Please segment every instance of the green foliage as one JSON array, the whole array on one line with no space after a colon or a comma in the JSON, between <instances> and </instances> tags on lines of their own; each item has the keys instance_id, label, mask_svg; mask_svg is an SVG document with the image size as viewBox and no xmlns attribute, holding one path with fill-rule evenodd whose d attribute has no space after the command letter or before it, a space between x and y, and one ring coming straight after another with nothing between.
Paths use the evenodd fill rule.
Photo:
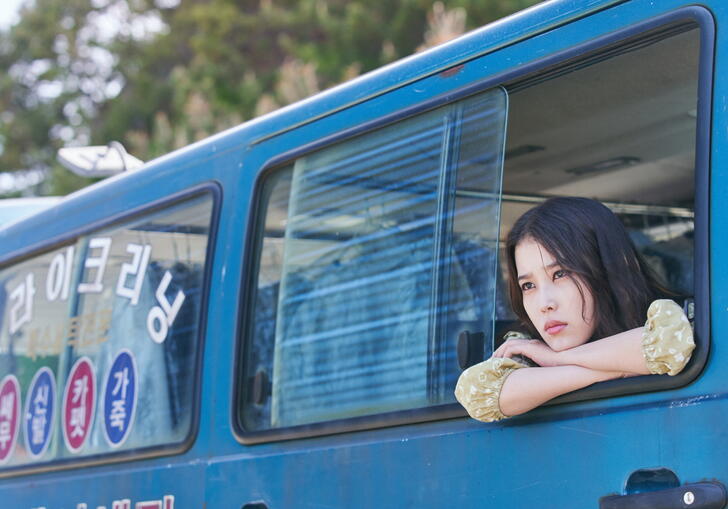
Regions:
<instances>
[{"instance_id":1,"label":"green foliage","mask_svg":"<svg viewBox=\"0 0 728 509\"><path fill-rule=\"evenodd\" d=\"M453 0L442 3L431 0L183 0L176 7L164 8L171 2L156 0L37 0L26 5L16 26L0 35L0 66L7 71L0 76L0 172L35 168L48 172L48 181L35 191L62 195L89 183L61 169L55 161L55 150L66 144L104 144L117 139L142 160L152 158L351 78L535 3L537 0Z\"/></svg>"}]
</instances>

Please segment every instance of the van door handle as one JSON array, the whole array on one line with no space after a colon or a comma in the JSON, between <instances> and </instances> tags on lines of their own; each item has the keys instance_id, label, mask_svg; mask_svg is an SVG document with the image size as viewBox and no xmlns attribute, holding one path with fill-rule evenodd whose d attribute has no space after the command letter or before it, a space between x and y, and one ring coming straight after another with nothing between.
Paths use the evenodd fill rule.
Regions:
<instances>
[{"instance_id":1,"label":"van door handle","mask_svg":"<svg viewBox=\"0 0 728 509\"><path fill-rule=\"evenodd\" d=\"M600 509L696 509L722 509L726 503L727 499L726 489L722 483L715 481L687 484L674 488L636 494L604 496L600 500Z\"/></svg>"}]
</instances>

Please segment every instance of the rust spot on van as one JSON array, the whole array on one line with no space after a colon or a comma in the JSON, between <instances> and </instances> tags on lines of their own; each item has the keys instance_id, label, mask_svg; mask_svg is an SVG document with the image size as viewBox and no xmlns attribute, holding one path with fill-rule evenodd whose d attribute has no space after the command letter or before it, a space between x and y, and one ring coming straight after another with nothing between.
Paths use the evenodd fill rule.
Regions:
<instances>
[{"instance_id":1,"label":"rust spot on van","mask_svg":"<svg viewBox=\"0 0 728 509\"><path fill-rule=\"evenodd\" d=\"M439 76L445 78L451 77L458 74L463 70L465 66L464 64L460 64L460 65L455 66L445 70L440 73Z\"/></svg>"}]
</instances>

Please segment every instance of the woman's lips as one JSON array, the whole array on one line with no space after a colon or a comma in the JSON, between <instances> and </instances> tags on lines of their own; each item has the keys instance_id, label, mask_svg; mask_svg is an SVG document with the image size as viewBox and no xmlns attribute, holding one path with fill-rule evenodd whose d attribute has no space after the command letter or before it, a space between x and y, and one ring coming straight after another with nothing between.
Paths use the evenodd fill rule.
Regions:
<instances>
[{"instance_id":1,"label":"woman's lips","mask_svg":"<svg viewBox=\"0 0 728 509\"><path fill-rule=\"evenodd\" d=\"M555 335L557 334L567 327L568 324L561 322L548 322L545 327L545 331L550 335Z\"/></svg>"}]
</instances>

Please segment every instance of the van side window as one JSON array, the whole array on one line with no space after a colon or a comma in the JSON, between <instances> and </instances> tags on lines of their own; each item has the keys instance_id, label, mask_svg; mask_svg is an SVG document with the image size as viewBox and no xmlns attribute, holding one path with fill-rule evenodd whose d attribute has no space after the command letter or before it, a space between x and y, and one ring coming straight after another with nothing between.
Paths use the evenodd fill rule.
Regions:
<instances>
[{"instance_id":1,"label":"van side window","mask_svg":"<svg viewBox=\"0 0 728 509\"><path fill-rule=\"evenodd\" d=\"M245 332L244 385L241 396L242 424L246 431L266 430L441 405L455 401L451 390L459 373L455 354L457 337L462 330L481 331L490 339L493 320L499 201L506 98L502 89L496 89L392 124L305 155L266 174L261 185L254 257L257 269L249 285L251 312Z\"/></svg>"},{"instance_id":2,"label":"van side window","mask_svg":"<svg viewBox=\"0 0 728 509\"><path fill-rule=\"evenodd\" d=\"M529 75L507 84L510 99L509 122L503 188L501 239L505 238L514 221L534 204L552 196L584 196L602 201L622 219L635 245L665 285L678 295L677 300L688 307L695 292L693 274L695 214L696 125L700 50L700 33L695 23L680 23L663 27L633 39L598 51L561 66ZM510 315L499 316L501 323L508 323Z\"/></svg>"},{"instance_id":3,"label":"van side window","mask_svg":"<svg viewBox=\"0 0 728 509\"><path fill-rule=\"evenodd\" d=\"M694 249L696 178L696 129L700 35L698 25L689 21L666 25L506 81L509 108L502 190L499 186L498 147L505 108L503 93L494 90L307 154L265 173L259 190L257 223L254 227L253 274L248 284L249 318L244 329L243 389L239 391L240 428L251 433L448 404L458 372L455 340L462 331L484 332L483 357L487 357L506 331L520 327L509 307L498 249L517 217L534 205L552 196L585 196L601 200L619 215L644 258L691 313L694 302Z\"/></svg>"},{"instance_id":4,"label":"van side window","mask_svg":"<svg viewBox=\"0 0 728 509\"><path fill-rule=\"evenodd\" d=\"M0 387L0 407L4 398L17 402L15 415L12 404L0 418L0 461L9 467L184 443L191 431L194 417L201 302L213 201L208 193L93 232L44 254L36 255L0 270ZM9 442L3 442L3 418L8 422L8 433L16 446L3 450Z\"/></svg>"}]
</instances>

